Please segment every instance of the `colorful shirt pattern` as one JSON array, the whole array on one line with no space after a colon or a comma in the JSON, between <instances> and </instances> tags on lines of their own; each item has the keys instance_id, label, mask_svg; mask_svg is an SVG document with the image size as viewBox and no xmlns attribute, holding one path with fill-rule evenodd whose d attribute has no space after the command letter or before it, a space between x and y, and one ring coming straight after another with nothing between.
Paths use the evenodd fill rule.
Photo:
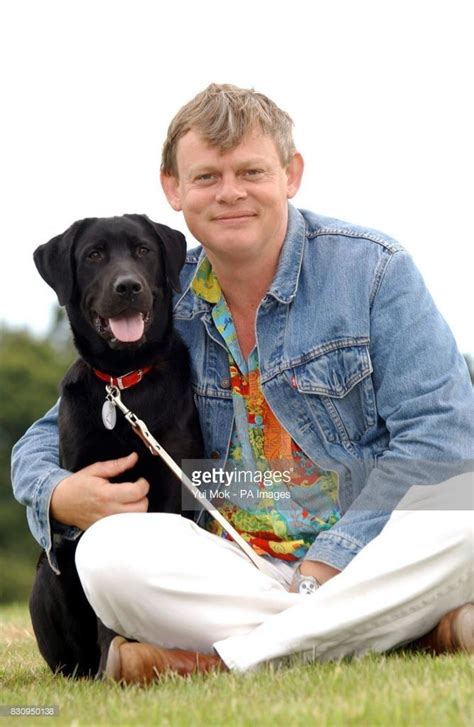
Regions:
<instances>
[{"instance_id":1,"label":"colorful shirt pattern","mask_svg":"<svg viewBox=\"0 0 474 727\"><path fill-rule=\"evenodd\" d=\"M336 472L321 469L305 455L274 415L261 390L257 348L253 349L246 361L242 356L231 314L209 261L205 257L198 267L191 287L195 295L213 304L212 317L216 328L225 343L229 358L229 368L235 419L228 458L236 473L255 473L250 484L245 479L245 487L234 485L229 488L229 499L216 503L220 512L259 554L267 554L288 561L294 561L303 557L319 532L329 529L340 517L338 506L338 477ZM209 519L206 526L209 531L224 537L229 537L214 519Z\"/></svg>"}]
</instances>

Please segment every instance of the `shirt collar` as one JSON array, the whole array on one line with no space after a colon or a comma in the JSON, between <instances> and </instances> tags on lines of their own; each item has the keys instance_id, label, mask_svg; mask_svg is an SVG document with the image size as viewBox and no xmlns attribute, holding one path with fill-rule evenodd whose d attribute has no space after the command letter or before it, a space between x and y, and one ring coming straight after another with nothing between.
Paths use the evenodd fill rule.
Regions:
<instances>
[{"instance_id":1,"label":"shirt collar","mask_svg":"<svg viewBox=\"0 0 474 727\"><path fill-rule=\"evenodd\" d=\"M220 285L218 280L207 257L203 257L197 265L196 271L190 285L190 288L194 295L210 304L214 304L220 301L222 293Z\"/></svg>"}]
</instances>

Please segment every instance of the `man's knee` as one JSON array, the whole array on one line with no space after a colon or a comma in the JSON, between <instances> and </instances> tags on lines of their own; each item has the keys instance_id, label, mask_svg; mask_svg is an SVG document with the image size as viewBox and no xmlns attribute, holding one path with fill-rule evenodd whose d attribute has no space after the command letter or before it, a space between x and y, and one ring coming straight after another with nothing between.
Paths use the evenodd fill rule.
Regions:
<instances>
[{"instance_id":1,"label":"man's knee","mask_svg":"<svg viewBox=\"0 0 474 727\"><path fill-rule=\"evenodd\" d=\"M158 569L160 558L169 548L170 544L182 544L188 529L187 522L182 516L166 513L124 513L103 518L92 525L83 535L76 550L76 570L87 593L94 587L108 588L126 580L130 587L138 573L137 565L152 552Z\"/></svg>"}]
</instances>

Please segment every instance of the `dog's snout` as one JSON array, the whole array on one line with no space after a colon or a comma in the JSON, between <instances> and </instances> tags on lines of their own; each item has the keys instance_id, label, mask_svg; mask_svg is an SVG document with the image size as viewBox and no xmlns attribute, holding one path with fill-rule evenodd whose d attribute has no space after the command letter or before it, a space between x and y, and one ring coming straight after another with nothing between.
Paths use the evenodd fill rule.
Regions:
<instances>
[{"instance_id":1,"label":"dog's snout","mask_svg":"<svg viewBox=\"0 0 474 727\"><path fill-rule=\"evenodd\" d=\"M136 295L142 292L143 288L141 283L138 278L130 276L122 276L117 278L114 284L114 290L118 295L123 296L129 296Z\"/></svg>"}]
</instances>

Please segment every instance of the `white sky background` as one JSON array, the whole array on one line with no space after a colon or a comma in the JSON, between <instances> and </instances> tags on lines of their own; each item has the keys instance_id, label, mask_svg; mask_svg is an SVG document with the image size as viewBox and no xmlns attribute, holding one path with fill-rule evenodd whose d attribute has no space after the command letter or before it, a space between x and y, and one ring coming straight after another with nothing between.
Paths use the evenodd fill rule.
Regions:
<instances>
[{"instance_id":1,"label":"white sky background","mask_svg":"<svg viewBox=\"0 0 474 727\"><path fill-rule=\"evenodd\" d=\"M128 0L2 0L0 11L0 191L1 217L0 276L0 321L44 333L49 326L55 295L37 274L32 259L33 250L81 217L139 212L186 232L183 219L168 207L159 185L159 159L168 123L178 108L212 81L255 87L275 100L295 120L295 139L307 162L303 186L295 200L296 205L382 230L398 239L412 253L440 309L451 326L462 352L474 352L472 313L472 272L473 134L472 71L473 67L471 2L459 0L344 0L240 0L231 4L216 0Z\"/></svg>"}]
</instances>

